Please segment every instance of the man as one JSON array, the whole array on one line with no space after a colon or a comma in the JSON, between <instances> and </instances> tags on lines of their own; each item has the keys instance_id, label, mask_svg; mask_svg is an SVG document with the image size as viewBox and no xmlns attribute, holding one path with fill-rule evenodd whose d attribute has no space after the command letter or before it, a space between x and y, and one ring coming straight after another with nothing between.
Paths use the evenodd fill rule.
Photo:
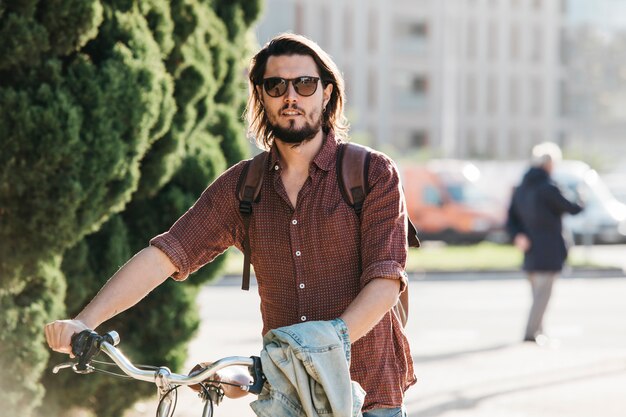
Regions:
<instances>
[{"instance_id":1,"label":"man","mask_svg":"<svg viewBox=\"0 0 626 417\"><path fill-rule=\"evenodd\" d=\"M564 197L549 177L555 165L561 158L561 152L558 146L552 143L543 143L533 147L531 167L524 176L521 185L514 191L508 214L507 229L516 247L524 252L523 270L527 271L533 299L523 340L544 344L548 339L543 333L543 318L551 295L553 284L567 257L567 248L562 233L562 217L564 213L577 214L584 208L580 205L571 202Z\"/></svg>"},{"instance_id":2,"label":"man","mask_svg":"<svg viewBox=\"0 0 626 417\"><path fill-rule=\"evenodd\" d=\"M259 202L255 204L248 232L260 297L264 334L273 329L308 321L342 319L351 343L351 377L365 389L364 416L403 416L403 392L416 381L408 342L398 318L390 311L408 284L404 268L407 252L406 209L395 164L382 153L372 152L368 178L369 190L360 217L344 202L337 183L336 156L338 143L347 140L348 124L343 113L344 83L337 66L318 45L301 36L286 33L270 41L252 60L249 75L250 94L247 111L250 132L260 147L270 151ZM208 187L196 203L167 232L152 239L149 247L141 251L119 270L75 320L53 322L46 327L47 341L55 351L69 352L70 335L86 328L93 329L106 320L135 304L169 276L180 281L233 245L242 250L245 231L236 196L237 183L244 166L243 162L229 169ZM230 397L239 393L227 392Z\"/></svg>"}]
</instances>

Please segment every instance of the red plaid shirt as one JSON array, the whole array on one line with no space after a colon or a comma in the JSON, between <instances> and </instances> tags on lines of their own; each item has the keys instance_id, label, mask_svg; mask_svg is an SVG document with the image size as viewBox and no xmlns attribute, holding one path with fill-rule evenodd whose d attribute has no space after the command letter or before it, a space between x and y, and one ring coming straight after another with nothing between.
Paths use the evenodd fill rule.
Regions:
<instances>
[{"instance_id":1,"label":"red plaid shirt","mask_svg":"<svg viewBox=\"0 0 626 417\"><path fill-rule=\"evenodd\" d=\"M253 207L249 232L253 264L260 295L264 334L271 329L311 320L329 320L339 317L367 283L376 278L401 280L402 290L406 289L407 278L404 269L407 252L406 210L397 170L393 161L381 153L372 152L368 180L370 188L359 220L353 208L344 202L338 185L335 166L338 142L331 131L309 169L310 175L300 191L295 209L291 204L280 177L281 161L275 146L271 151L259 201ZM242 251L245 231L236 194L236 187L245 162L241 162L228 170L209 186L194 205L167 232L152 239L150 243L167 254L178 269L174 279L182 280L234 244ZM352 345L351 375L367 392L364 408L398 407L402 404L404 391L416 381L408 342L401 324L391 311L366 335Z\"/></svg>"}]
</instances>

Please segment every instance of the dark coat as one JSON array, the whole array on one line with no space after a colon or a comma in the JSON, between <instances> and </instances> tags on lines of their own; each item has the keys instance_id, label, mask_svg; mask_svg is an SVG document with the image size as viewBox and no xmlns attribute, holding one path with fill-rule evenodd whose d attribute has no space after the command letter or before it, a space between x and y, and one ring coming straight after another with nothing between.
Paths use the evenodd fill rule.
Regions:
<instances>
[{"instance_id":1,"label":"dark coat","mask_svg":"<svg viewBox=\"0 0 626 417\"><path fill-rule=\"evenodd\" d=\"M514 190L508 214L507 225L507 230L513 239L519 233L526 234L531 241L531 248L525 253L523 267L524 271L560 271L567 256L567 250L562 232L562 217L563 213L577 214L584 208L580 205L569 201L561 193L556 185L551 181L548 173L544 169L532 167L524 175L521 185Z\"/></svg>"}]
</instances>

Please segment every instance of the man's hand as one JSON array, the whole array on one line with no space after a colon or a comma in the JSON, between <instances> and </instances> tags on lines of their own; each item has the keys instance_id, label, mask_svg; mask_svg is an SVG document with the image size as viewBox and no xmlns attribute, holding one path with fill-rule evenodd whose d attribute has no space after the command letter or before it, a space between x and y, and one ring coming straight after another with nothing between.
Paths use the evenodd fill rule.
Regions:
<instances>
[{"instance_id":1,"label":"man's hand","mask_svg":"<svg viewBox=\"0 0 626 417\"><path fill-rule=\"evenodd\" d=\"M47 342L50 348L55 351L72 355L71 348L71 337L75 334L77 334L84 330L90 330L81 320L57 320L46 325L44 329Z\"/></svg>"},{"instance_id":2,"label":"man's hand","mask_svg":"<svg viewBox=\"0 0 626 417\"><path fill-rule=\"evenodd\" d=\"M221 370L210 379L222 382L221 386L226 397L233 399L240 398L248 394L248 392L241 389L239 386L252 384L252 378L244 367L236 367L231 367ZM212 362L204 362L197 365L190 371L189 375L197 374L207 368ZM198 385L192 385L188 387L197 392L201 390ZM235 384L236 386L225 384L223 383Z\"/></svg>"},{"instance_id":3,"label":"man's hand","mask_svg":"<svg viewBox=\"0 0 626 417\"><path fill-rule=\"evenodd\" d=\"M523 252L527 252L530 249L531 245L530 239L524 234L520 233L515 236L514 240L514 244L517 248Z\"/></svg>"}]
</instances>

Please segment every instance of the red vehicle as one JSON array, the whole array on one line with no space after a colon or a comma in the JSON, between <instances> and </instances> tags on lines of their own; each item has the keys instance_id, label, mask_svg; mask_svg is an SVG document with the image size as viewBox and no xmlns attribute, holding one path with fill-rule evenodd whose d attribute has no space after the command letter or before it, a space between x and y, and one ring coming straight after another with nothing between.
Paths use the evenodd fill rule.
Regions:
<instances>
[{"instance_id":1,"label":"red vehicle","mask_svg":"<svg viewBox=\"0 0 626 417\"><path fill-rule=\"evenodd\" d=\"M475 183L481 174L476 166L466 161L448 160L438 160L423 165L407 166L401 169L402 180L407 202L408 213L418 231L421 240L440 240L450 243L476 243L488 238L499 241L498 236L502 235L503 213Z\"/></svg>"}]
</instances>

